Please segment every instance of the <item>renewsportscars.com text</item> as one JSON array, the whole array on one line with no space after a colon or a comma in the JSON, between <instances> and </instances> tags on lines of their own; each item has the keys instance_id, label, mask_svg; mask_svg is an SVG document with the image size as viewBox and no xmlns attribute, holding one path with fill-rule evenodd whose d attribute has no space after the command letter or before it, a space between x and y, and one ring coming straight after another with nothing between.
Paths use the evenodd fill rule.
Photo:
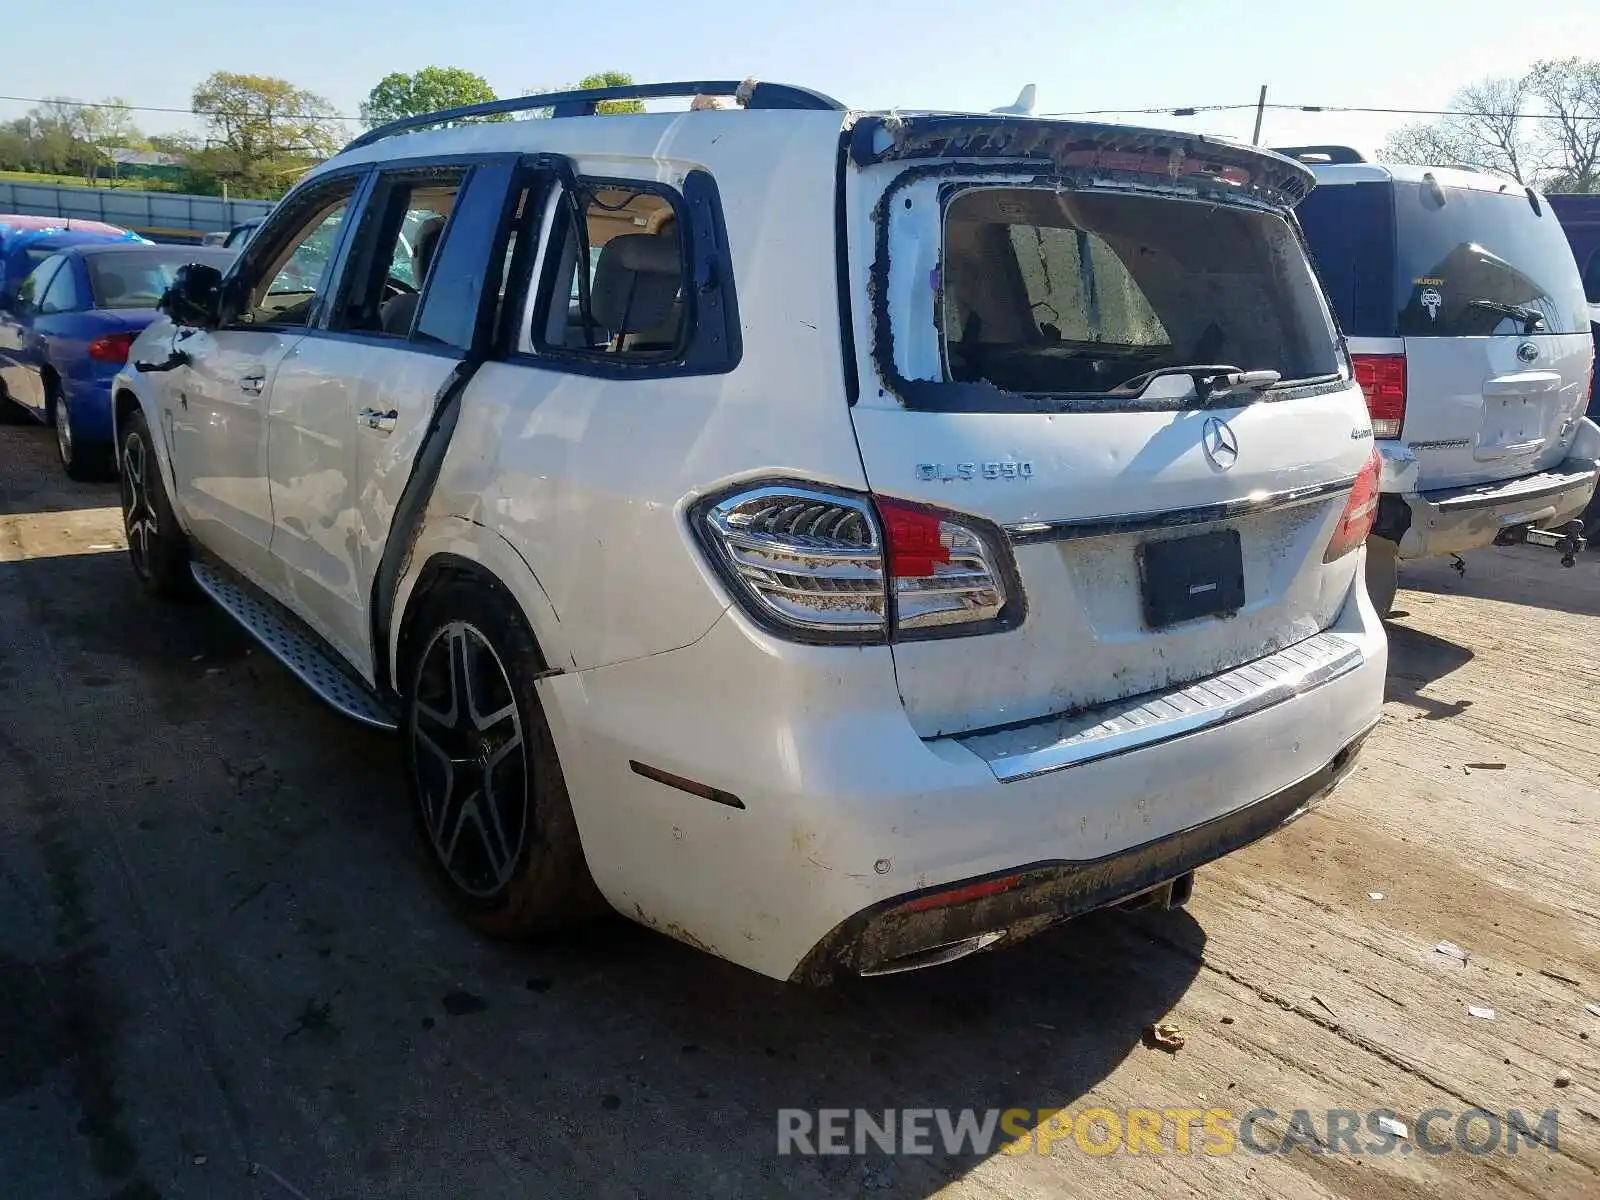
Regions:
<instances>
[{"instance_id":1,"label":"renewsportscars.com text","mask_svg":"<svg viewBox=\"0 0 1600 1200\"><path fill-rule=\"evenodd\" d=\"M782 1109L777 1114L777 1153L784 1155L971 1155L1079 1152L1090 1155L1133 1154L1274 1155L1299 1149L1309 1153L1360 1156L1518 1153L1531 1148L1553 1153L1558 1148L1559 1112L1551 1108L1531 1118L1515 1108L1502 1114L1475 1108L1458 1112L1440 1108L1425 1110L1411 1119L1388 1109L1297 1109L1287 1114L1264 1108L1241 1111L1224 1108L1087 1108L1079 1110L1055 1109Z\"/></svg>"}]
</instances>

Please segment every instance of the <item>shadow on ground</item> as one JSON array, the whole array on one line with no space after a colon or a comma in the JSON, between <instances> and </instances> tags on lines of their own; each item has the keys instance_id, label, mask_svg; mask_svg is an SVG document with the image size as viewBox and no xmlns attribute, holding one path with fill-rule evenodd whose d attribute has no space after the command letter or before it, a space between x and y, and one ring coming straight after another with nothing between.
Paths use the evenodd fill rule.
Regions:
<instances>
[{"instance_id":1,"label":"shadow on ground","mask_svg":"<svg viewBox=\"0 0 1600 1200\"><path fill-rule=\"evenodd\" d=\"M1452 596L1471 597L1585 615L1600 615L1600 547L1578 556L1574 568L1561 568L1558 554L1546 549L1522 546L1487 548L1461 555L1459 566L1454 556L1402 563L1396 607L1402 611L1408 607L1407 591L1429 596Z\"/></svg>"},{"instance_id":2,"label":"shadow on ground","mask_svg":"<svg viewBox=\"0 0 1600 1200\"><path fill-rule=\"evenodd\" d=\"M1425 719L1444 719L1458 715L1472 704L1467 700L1445 702L1422 694L1424 689L1463 667L1475 657L1473 651L1450 641L1396 622L1386 624L1389 646L1389 667L1386 679L1385 700L1401 702L1423 710Z\"/></svg>"},{"instance_id":3,"label":"shadow on ground","mask_svg":"<svg viewBox=\"0 0 1600 1200\"><path fill-rule=\"evenodd\" d=\"M614 917L548 942L506 945L477 938L444 904L413 836L393 742L335 718L210 605L162 605L140 592L122 553L0 563L0 670L13 690L6 714L7 758L27 766L0 776L0 847L13 885L0 904L0 980L29 1011L0 1024L0 1060L22 1064L0 1091L0 1160L20 1162L19 1185L77 1177L164 1194L253 1195L261 1179L280 1178L304 1196L751 1195L931 1194L979 1161L940 1153L924 1158L778 1157L779 1109L1054 1109L1075 1104L1139 1046L1143 1029L1169 1012L1199 973L1205 933L1187 913L1096 914L1017 946L930 971L814 991L771 982Z\"/></svg>"}]
</instances>

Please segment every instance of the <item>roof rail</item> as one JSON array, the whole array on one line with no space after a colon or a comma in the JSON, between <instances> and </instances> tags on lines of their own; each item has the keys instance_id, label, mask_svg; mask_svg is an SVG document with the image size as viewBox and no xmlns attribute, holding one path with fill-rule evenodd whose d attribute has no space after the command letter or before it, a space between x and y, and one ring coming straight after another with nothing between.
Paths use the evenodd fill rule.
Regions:
<instances>
[{"instance_id":1,"label":"roof rail","mask_svg":"<svg viewBox=\"0 0 1600 1200\"><path fill-rule=\"evenodd\" d=\"M1272 151L1278 154L1305 162L1333 164L1353 164L1364 163L1369 161L1356 150L1350 147L1334 145L1309 145L1289 147L1271 147Z\"/></svg>"},{"instance_id":2,"label":"roof rail","mask_svg":"<svg viewBox=\"0 0 1600 1200\"><path fill-rule=\"evenodd\" d=\"M745 109L843 111L844 105L821 93L797 86L746 79L741 81L695 81L636 84L540 94L491 101L398 119L360 135L345 146L343 152L367 146L384 139L421 128L467 119L550 108L555 118L593 115L602 102L692 97L700 95L733 96Z\"/></svg>"}]
</instances>

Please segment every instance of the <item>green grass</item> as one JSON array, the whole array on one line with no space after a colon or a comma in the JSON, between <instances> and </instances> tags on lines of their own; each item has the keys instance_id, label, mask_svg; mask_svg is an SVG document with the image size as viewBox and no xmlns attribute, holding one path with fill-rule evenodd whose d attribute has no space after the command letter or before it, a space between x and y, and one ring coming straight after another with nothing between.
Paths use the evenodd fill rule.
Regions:
<instances>
[{"instance_id":1,"label":"green grass","mask_svg":"<svg viewBox=\"0 0 1600 1200\"><path fill-rule=\"evenodd\" d=\"M121 190L130 190L174 192L179 189L173 181L154 179L131 178L113 181L103 176L92 185L80 175L63 175L7 170L0 170L0 181L44 184L56 186L114 188Z\"/></svg>"}]
</instances>

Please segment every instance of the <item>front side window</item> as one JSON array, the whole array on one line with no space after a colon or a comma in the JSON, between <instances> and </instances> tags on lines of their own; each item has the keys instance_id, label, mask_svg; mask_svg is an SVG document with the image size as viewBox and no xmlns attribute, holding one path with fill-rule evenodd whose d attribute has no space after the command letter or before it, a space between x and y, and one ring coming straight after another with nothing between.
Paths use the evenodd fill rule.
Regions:
<instances>
[{"instance_id":1,"label":"front side window","mask_svg":"<svg viewBox=\"0 0 1600 1200\"><path fill-rule=\"evenodd\" d=\"M1298 239L1282 217L1255 209L1115 192L1075 192L1024 186L976 186L954 194L945 210L941 264L935 278L935 309L947 383L988 384L985 403L998 411L1008 407L1003 394L1066 395L1138 390L1141 379L1156 370L1195 365L1225 365L1245 371L1275 370L1286 383L1335 375L1340 368L1336 338Z\"/></svg>"},{"instance_id":2,"label":"front side window","mask_svg":"<svg viewBox=\"0 0 1600 1200\"><path fill-rule=\"evenodd\" d=\"M316 314L319 298L326 295L331 284L332 260L348 213L356 180L347 180L307 198L295 207L304 214L291 234L257 254L254 239L249 253L259 271L241 313L241 320L249 324L281 326L302 326L311 323Z\"/></svg>"},{"instance_id":3,"label":"front side window","mask_svg":"<svg viewBox=\"0 0 1600 1200\"><path fill-rule=\"evenodd\" d=\"M1589 317L1582 281L1568 240L1546 203L1535 208L1527 191L1514 184L1499 192L1468 188L1431 188L1424 183L1396 181L1393 187L1396 222L1397 272L1392 282L1392 310L1398 314L1398 333L1408 337L1467 336L1521 336L1531 333L1589 333Z\"/></svg>"},{"instance_id":4,"label":"front side window","mask_svg":"<svg viewBox=\"0 0 1600 1200\"><path fill-rule=\"evenodd\" d=\"M605 183L586 185L576 198L558 192L551 202L558 206L542 301L535 313L534 348L600 358L672 360L682 354L688 322L688 276L682 237L673 200L658 190ZM571 219L575 209L582 214L581 222Z\"/></svg>"}]
</instances>

